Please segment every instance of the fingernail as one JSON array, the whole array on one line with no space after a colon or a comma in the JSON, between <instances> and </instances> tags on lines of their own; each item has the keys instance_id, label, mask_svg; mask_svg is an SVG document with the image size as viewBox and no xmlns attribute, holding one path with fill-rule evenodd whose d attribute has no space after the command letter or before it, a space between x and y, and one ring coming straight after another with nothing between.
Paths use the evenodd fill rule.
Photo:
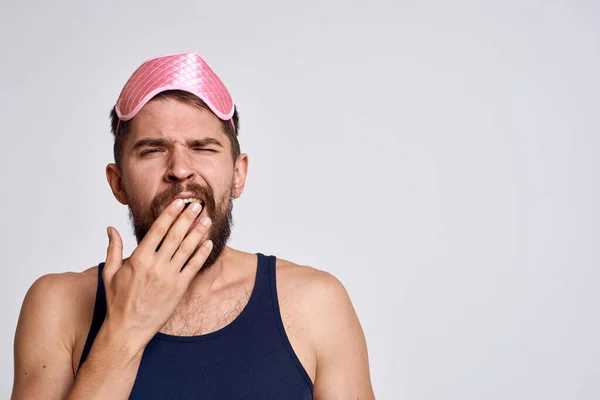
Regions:
<instances>
[{"instance_id":1,"label":"fingernail","mask_svg":"<svg viewBox=\"0 0 600 400\"><path fill-rule=\"evenodd\" d=\"M107 235L110 240L110 227L107 227Z\"/></svg>"},{"instance_id":2,"label":"fingernail","mask_svg":"<svg viewBox=\"0 0 600 400\"><path fill-rule=\"evenodd\" d=\"M190 207L192 207L192 211L196 212L200 210L201 204L196 202L193 202L192 206Z\"/></svg>"},{"instance_id":3,"label":"fingernail","mask_svg":"<svg viewBox=\"0 0 600 400\"><path fill-rule=\"evenodd\" d=\"M182 209L184 204L184 201L181 199L177 199L175 203L176 210L177 209Z\"/></svg>"},{"instance_id":4,"label":"fingernail","mask_svg":"<svg viewBox=\"0 0 600 400\"><path fill-rule=\"evenodd\" d=\"M211 222L210 218L206 217L203 217L202 222L201 220L202 225L207 226L209 226Z\"/></svg>"}]
</instances>

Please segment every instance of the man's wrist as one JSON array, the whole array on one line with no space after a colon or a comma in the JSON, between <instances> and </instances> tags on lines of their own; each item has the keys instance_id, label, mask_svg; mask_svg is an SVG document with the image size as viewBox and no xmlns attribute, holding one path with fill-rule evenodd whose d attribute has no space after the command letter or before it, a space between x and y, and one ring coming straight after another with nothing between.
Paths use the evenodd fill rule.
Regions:
<instances>
[{"instance_id":1,"label":"man's wrist","mask_svg":"<svg viewBox=\"0 0 600 400\"><path fill-rule=\"evenodd\" d=\"M146 344L137 337L121 329L117 329L105 320L95 339L93 347L97 347L98 351L103 353L115 362L127 364L130 362L135 362L139 360L145 348Z\"/></svg>"}]
</instances>

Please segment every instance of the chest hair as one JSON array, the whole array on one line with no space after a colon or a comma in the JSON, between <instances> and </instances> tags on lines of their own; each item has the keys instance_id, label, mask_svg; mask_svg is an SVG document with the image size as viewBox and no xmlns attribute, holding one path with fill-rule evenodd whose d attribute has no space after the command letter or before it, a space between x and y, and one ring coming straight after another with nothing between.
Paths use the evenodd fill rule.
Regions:
<instances>
[{"instance_id":1,"label":"chest hair","mask_svg":"<svg viewBox=\"0 0 600 400\"><path fill-rule=\"evenodd\" d=\"M251 293L251 288L246 284L241 284L229 290L206 297L194 297L184 298L180 303L170 318L160 331L162 333L178 336L194 336L206 334L216 331L226 326L236 319L248 303Z\"/></svg>"}]
</instances>

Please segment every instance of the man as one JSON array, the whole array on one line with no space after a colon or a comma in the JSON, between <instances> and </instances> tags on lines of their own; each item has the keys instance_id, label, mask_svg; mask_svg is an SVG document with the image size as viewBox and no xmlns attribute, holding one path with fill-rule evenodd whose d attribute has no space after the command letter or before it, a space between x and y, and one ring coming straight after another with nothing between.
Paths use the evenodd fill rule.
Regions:
<instances>
[{"instance_id":1,"label":"man","mask_svg":"<svg viewBox=\"0 0 600 400\"><path fill-rule=\"evenodd\" d=\"M313 399L373 399L365 340L358 320L343 285L330 274L269 256L241 252L226 246L231 230L232 201L242 195L248 170L248 156L240 152L238 140L239 120L233 101L223 83L197 53L182 53L149 59L136 70L123 89L111 114L115 162L106 167L107 180L116 199L128 207L138 245L129 258L122 259L122 240L116 229L108 227L109 242L106 261L81 273L50 274L37 279L24 299L15 337L15 371L12 399Z\"/></svg>"}]
</instances>

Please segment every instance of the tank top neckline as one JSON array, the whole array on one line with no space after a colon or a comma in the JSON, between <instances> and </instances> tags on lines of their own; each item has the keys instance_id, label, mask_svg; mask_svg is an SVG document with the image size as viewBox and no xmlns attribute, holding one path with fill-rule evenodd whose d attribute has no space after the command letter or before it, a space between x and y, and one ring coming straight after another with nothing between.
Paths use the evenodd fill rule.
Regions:
<instances>
[{"instance_id":1,"label":"tank top neckline","mask_svg":"<svg viewBox=\"0 0 600 400\"><path fill-rule=\"evenodd\" d=\"M246 304L238 315L233 320L223 327L215 331L204 334L187 336L174 335L157 332L152 340L156 339L173 342L191 342L202 341L212 339L217 337L238 325L243 318L250 310L256 300L257 294L261 287L261 283L263 279L260 279L262 271L266 266L262 264L270 262L265 255L256 252L257 258L257 265L253 288Z\"/></svg>"},{"instance_id":2,"label":"tank top neckline","mask_svg":"<svg viewBox=\"0 0 600 400\"><path fill-rule=\"evenodd\" d=\"M276 282L276 256L256 252L256 273L254 284L247 302L238 315L228 324L216 331L194 336L178 336L157 332L147 344L136 377L129 399L140 399L195 398L201 392L211 398L248 398L247 393L257 394L251 398L290 398L307 400L314 398L314 384L294 350L286 333L279 306ZM106 315L106 301L102 274L103 262L98 267L98 286L93 318L76 374L85 362Z\"/></svg>"}]
</instances>

